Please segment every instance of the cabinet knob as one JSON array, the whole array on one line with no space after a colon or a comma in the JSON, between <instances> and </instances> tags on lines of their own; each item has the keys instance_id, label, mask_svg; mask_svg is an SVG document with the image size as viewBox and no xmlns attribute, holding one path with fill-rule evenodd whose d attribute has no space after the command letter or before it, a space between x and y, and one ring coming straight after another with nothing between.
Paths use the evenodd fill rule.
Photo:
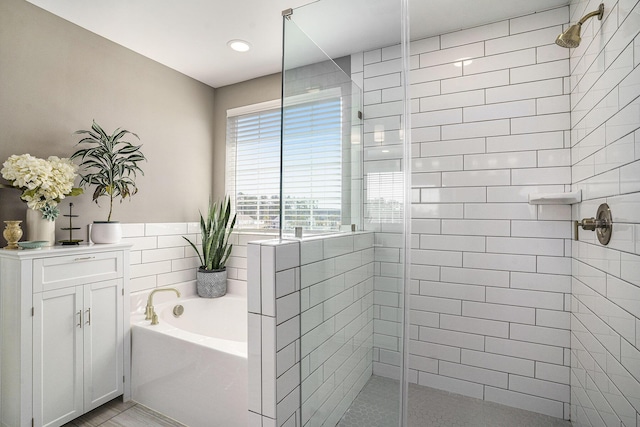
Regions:
<instances>
[{"instance_id":1,"label":"cabinet knob","mask_svg":"<svg viewBox=\"0 0 640 427\"><path fill-rule=\"evenodd\" d=\"M91 308L88 308L86 311L87 319L86 324L91 325Z\"/></svg>"},{"instance_id":2,"label":"cabinet knob","mask_svg":"<svg viewBox=\"0 0 640 427\"><path fill-rule=\"evenodd\" d=\"M80 310L76 313L78 316L78 324L75 325L82 329L82 310Z\"/></svg>"}]
</instances>

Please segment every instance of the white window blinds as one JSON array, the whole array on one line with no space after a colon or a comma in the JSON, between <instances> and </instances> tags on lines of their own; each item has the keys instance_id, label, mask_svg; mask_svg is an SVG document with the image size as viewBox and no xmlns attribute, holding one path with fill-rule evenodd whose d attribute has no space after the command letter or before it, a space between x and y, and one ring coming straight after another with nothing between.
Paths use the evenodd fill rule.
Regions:
<instances>
[{"instance_id":1,"label":"white window blinds","mask_svg":"<svg viewBox=\"0 0 640 427\"><path fill-rule=\"evenodd\" d=\"M290 230L301 226L306 230L338 230L341 224L342 194L342 115L340 99L335 98L295 105L285 108L284 180L283 184L284 206L284 230Z\"/></svg>"},{"instance_id":2,"label":"white window blinds","mask_svg":"<svg viewBox=\"0 0 640 427\"><path fill-rule=\"evenodd\" d=\"M338 229L341 223L342 157L342 109L339 97L317 101L298 103L285 109L284 181L283 186L285 230L300 226L306 229L325 230ZM246 229L279 229L280 183L280 109L271 105L268 109L260 111L250 107L247 113L235 111L228 113L227 132L227 191L238 215L238 227Z\"/></svg>"},{"instance_id":3,"label":"white window blinds","mask_svg":"<svg viewBox=\"0 0 640 427\"><path fill-rule=\"evenodd\" d=\"M401 223L404 219L403 215L404 185L404 177L403 172L376 172L367 174L366 178L367 182L367 219L373 223Z\"/></svg>"}]
</instances>

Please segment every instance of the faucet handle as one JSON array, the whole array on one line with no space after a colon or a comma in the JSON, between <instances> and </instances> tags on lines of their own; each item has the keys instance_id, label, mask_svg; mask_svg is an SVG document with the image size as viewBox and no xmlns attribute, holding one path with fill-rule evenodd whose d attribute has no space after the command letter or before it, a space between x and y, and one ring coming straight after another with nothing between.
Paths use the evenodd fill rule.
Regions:
<instances>
[{"instance_id":1,"label":"faucet handle","mask_svg":"<svg viewBox=\"0 0 640 427\"><path fill-rule=\"evenodd\" d=\"M152 315L154 311L154 310L153 306L147 303L146 307L145 308L145 320L150 320L152 319Z\"/></svg>"}]
</instances>

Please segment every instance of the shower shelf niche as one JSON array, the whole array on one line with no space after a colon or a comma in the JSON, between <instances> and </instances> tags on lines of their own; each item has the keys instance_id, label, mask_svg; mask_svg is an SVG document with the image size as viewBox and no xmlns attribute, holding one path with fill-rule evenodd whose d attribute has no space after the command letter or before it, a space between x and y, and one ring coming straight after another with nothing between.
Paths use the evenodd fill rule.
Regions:
<instances>
[{"instance_id":1,"label":"shower shelf niche","mask_svg":"<svg viewBox=\"0 0 640 427\"><path fill-rule=\"evenodd\" d=\"M573 192L553 193L537 193L529 194L528 203L534 205L539 205L543 204L547 205L552 204L556 205L567 204L573 204L582 202L582 198L581 189Z\"/></svg>"}]
</instances>

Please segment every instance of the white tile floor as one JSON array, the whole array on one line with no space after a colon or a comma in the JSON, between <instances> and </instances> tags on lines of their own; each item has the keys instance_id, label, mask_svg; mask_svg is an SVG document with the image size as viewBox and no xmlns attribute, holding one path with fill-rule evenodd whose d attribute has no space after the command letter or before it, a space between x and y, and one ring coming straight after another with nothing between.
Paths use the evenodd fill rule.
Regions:
<instances>
[{"instance_id":1,"label":"white tile floor","mask_svg":"<svg viewBox=\"0 0 640 427\"><path fill-rule=\"evenodd\" d=\"M409 427L571 427L570 422L552 417L502 405L421 386L409 384L408 421ZM373 376L365 386L338 425L338 427L392 427L398 425L398 400L389 397L398 396L399 386L397 381L377 376Z\"/></svg>"}]
</instances>

